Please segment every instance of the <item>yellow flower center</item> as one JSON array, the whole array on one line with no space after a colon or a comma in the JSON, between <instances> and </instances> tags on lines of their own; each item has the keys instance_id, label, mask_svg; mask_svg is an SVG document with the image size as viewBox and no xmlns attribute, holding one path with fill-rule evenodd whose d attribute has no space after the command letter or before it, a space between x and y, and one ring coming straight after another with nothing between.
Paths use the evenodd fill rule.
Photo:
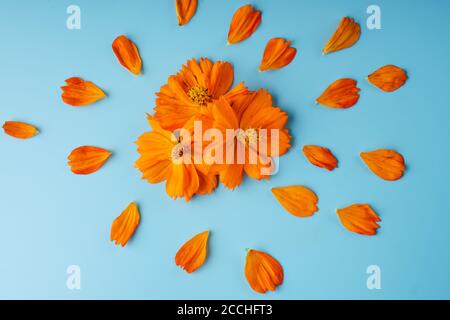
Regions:
<instances>
[{"instance_id":1,"label":"yellow flower center","mask_svg":"<svg viewBox=\"0 0 450 320\"><path fill-rule=\"evenodd\" d=\"M254 145L257 143L258 139L258 134L256 130L256 129L251 128L244 131L245 130L240 129L237 133L237 140L244 144Z\"/></svg>"},{"instance_id":2,"label":"yellow flower center","mask_svg":"<svg viewBox=\"0 0 450 320\"><path fill-rule=\"evenodd\" d=\"M183 161L183 157L185 152L185 148L183 144L181 143L177 143L172 149L171 154L170 158L171 157L172 162L176 163L180 163Z\"/></svg>"},{"instance_id":3,"label":"yellow flower center","mask_svg":"<svg viewBox=\"0 0 450 320\"><path fill-rule=\"evenodd\" d=\"M206 89L200 86L194 86L189 89L187 93L188 96L193 103L199 106L206 106L208 102L212 101L211 100L211 97L208 92L208 89Z\"/></svg>"}]
</instances>

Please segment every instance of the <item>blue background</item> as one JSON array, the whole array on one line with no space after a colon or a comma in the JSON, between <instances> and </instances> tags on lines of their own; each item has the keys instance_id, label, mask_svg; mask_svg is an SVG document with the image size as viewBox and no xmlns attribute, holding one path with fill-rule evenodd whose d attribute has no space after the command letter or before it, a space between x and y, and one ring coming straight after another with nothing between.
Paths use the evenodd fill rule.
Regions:
<instances>
[{"instance_id":1,"label":"blue background","mask_svg":"<svg viewBox=\"0 0 450 320\"><path fill-rule=\"evenodd\" d=\"M449 60L450 1L376 1L382 12L382 30L368 30L365 25L367 7L374 1L296 1L249 1L263 11L263 22L255 34L239 45L225 46L228 29L233 12L248 1L200 1L196 15L186 27L178 27L173 1L2 1L0 13L1 46L0 75L1 100L0 121L15 120L29 122L39 127L41 134L24 142L0 133L0 298L55 298L70 299L93 298L257 298L285 299L322 298L450 298L449 159ZM281 160L279 173L266 183L247 179L238 190L232 192L220 187L212 196L198 197L188 203L167 198L164 185L151 185L140 179L141 173L133 167L138 156L134 142L140 134L149 129L145 116L154 107L154 93L188 58L203 56L230 61L234 65L236 81L244 81L251 89L268 88L280 106L290 114L289 126L294 137L292 149ZM264 296L253 292L244 278L243 269L247 247L265 250L278 259L284 267L285 281L276 292ZM300 219L286 213L271 195L270 188L293 184L307 185L318 194L320 211L312 218ZM386 182L373 175L359 159L359 152L378 148L394 148L405 156L409 168L404 178L396 182ZM354 203L371 203L382 219L380 233L374 237L360 236L346 231L337 219L335 209ZM332 81L343 77L356 78L361 89L361 99L353 109L335 110L315 105L314 100ZM174 265L174 255L183 242L205 229L211 230L209 257L204 266L191 276ZM107 92L108 98L86 108L73 108L62 103L59 88L70 76L80 76L97 84ZM87 144L106 148L115 153L102 169L90 176L77 176L70 172L65 159L73 148ZM280 71L259 73L257 69L266 43L272 36L292 39L299 52L292 64ZM111 222L133 199L139 204L142 220L136 233L125 249L108 241ZM321 50L342 17L347 15L356 18L362 25L362 35L355 47L327 56L321 56ZM144 64L144 75L136 77L120 66L111 49L113 39L124 32L138 45ZM395 64L406 69L410 78L404 87L393 93L385 93L367 83L365 76L385 64ZM331 173L308 164L300 150L304 144L319 144L331 148L339 160L339 168ZM71 3L81 6L82 30L67 30L66 9ZM366 268L371 264L379 265L382 272L382 290L368 290ZM66 268L73 264L81 266L81 290L68 290Z\"/></svg>"}]
</instances>

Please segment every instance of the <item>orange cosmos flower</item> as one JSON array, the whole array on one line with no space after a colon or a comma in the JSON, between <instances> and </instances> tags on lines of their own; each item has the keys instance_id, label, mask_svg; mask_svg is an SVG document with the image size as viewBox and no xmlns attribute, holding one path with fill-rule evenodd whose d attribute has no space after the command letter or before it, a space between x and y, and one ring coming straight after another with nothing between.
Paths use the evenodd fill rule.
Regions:
<instances>
[{"instance_id":1,"label":"orange cosmos flower","mask_svg":"<svg viewBox=\"0 0 450 320\"><path fill-rule=\"evenodd\" d=\"M97 147L93 146L82 146L73 150L68 157L68 163L73 173L83 175L90 174L99 170L110 156L111 152L102 148Z\"/></svg>"},{"instance_id":2,"label":"orange cosmos flower","mask_svg":"<svg viewBox=\"0 0 450 320\"><path fill-rule=\"evenodd\" d=\"M382 90L387 92L391 92L396 90L402 86L403 86L407 79L408 78L406 72L402 69L396 66L392 65L387 65L380 68L368 76L368 81Z\"/></svg>"},{"instance_id":3,"label":"orange cosmos flower","mask_svg":"<svg viewBox=\"0 0 450 320\"><path fill-rule=\"evenodd\" d=\"M239 8L234 14L232 18L228 35L228 44L234 44L242 41L248 38L255 32L259 25L261 21L261 12L257 10L249 4L247 4Z\"/></svg>"},{"instance_id":4,"label":"orange cosmos flower","mask_svg":"<svg viewBox=\"0 0 450 320\"><path fill-rule=\"evenodd\" d=\"M160 125L152 116L148 115L148 121L153 130L152 132L147 132L141 135L136 142L140 156L135 165L143 174L142 178L147 180L150 183L158 183L166 181L166 191L169 196L175 199L179 197L184 197L186 201L190 200L194 194L204 194L209 193L217 186L217 180L215 176L208 173L201 169L201 165L195 165L193 159L192 144L176 137L174 133L164 129Z\"/></svg>"},{"instance_id":5,"label":"orange cosmos flower","mask_svg":"<svg viewBox=\"0 0 450 320\"><path fill-rule=\"evenodd\" d=\"M344 17L341 21L337 29L323 49L323 54L326 54L341 50L353 46L357 42L359 38L361 33L361 29L359 24L355 22L352 18Z\"/></svg>"},{"instance_id":6,"label":"orange cosmos flower","mask_svg":"<svg viewBox=\"0 0 450 320\"><path fill-rule=\"evenodd\" d=\"M113 51L115 54L121 65L127 69L131 72L136 75L140 74L142 67L142 62L140 57L139 52L135 44L129 39L125 35L120 35L113 41L112 46Z\"/></svg>"},{"instance_id":7,"label":"orange cosmos flower","mask_svg":"<svg viewBox=\"0 0 450 320\"><path fill-rule=\"evenodd\" d=\"M247 254L244 273L247 280L252 289L259 293L266 293L268 290L275 291L276 287L282 284L284 276L282 267L279 262L270 255L264 252L252 249L249 249Z\"/></svg>"},{"instance_id":8,"label":"orange cosmos flower","mask_svg":"<svg viewBox=\"0 0 450 320\"><path fill-rule=\"evenodd\" d=\"M311 145L303 146L303 152L308 161L317 167L324 168L330 171L334 170L337 166L337 162L338 162L336 158L329 149L324 147Z\"/></svg>"},{"instance_id":9,"label":"orange cosmos flower","mask_svg":"<svg viewBox=\"0 0 450 320\"><path fill-rule=\"evenodd\" d=\"M403 175L406 168L405 163L403 156L399 153L393 150L383 149L369 152L361 152L360 156L362 159L373 173L384 180L393 181L400 179Z\"/></svg>"},{"instance_id":10,"label":"orange cosmos flower","mask_svg":"<svg viewBox=\"0 0 450 320\"><path fill-rule=\"evenodd\" d=\"M175 257L175 263L183 269L189 273L195 272L198 268L202 266L206 259L207 255L207 244L209 236L209 231L205 231L198 234L194 237L185 243L178 251Z\"/></svg>"},{"instance_id":11,"label":"orange cosmos flower","mask_svg":"<svg viewBox=\"0 0 450 320\"><path fill-rule=\"evenodd\" d=\"M179 26L183 26L191 20L195 13L197 8L197 0L176 0L175 2L176 8L176 12Z\"/></svg>"},{"instance_id":12,"label":"orange cosmos flower","mask_svg":"<svg viewBox=\"0 0 450 320\"><path fill-rule=\"evenodd\" d=\"M16 138L23 139L28 139L38 134L38 132L37 128L32 125L26 123L14 121L6 121L3 125L4 132L9 135Z\"/></svg>"},{"instance_id":13,"label":"orange cosmos flower","mask_svg":"<svg viewBox=\"0 0 450 320\"><path fill-rule=\"evenodd\" d=\"M372 236L376 234L377 229L380 227L377 222L381 221L380 219L373 209L367 204L355 204L348 207L341 209L337 209L337 214L340 220L344 227L350 231L364 235Z\"/></svg>"},{"instance_id":14,"label":"orange cosmos flower","mask_svg":"<svg viewBox=\"0 0 450 320\"><path fill-rule=\"evenodd\" d=\"M359 93L360 89L357 86L357 82L352 79L339 79L333 83L317 98L316 102L322 105L332 108L349 108L355 105L359 99Z\"/></svg>"},{"instance_id":15,"label":"orange cosmos flower","mask_svg":"<svg viewBox=\"0 0 450 320\"><path fill-rule=\"evenodd\" d=\"M290 47L292 41L287 41L282 38L273 38L267 43L259 69L261 71L272 70L279 69L291 63L295 57L297 52L296 48Z\"/></svg>"},{"instance_id":16,"label":"orange cosmos flower","mask_svg":"<svg viewBox=\"0 0 450 320\"><path fill-rule=\"evenodd\" d=\"M233 189L241 183L244 172L249 176L255 179L268 179L274 169L272 158L285 154L290 147L291 136L285 126L289 116L279 108L273 106L271 96L265 89L250 93L245 98L235 102L232 108L224 97L211 105L213 119L213 127L221 131L224 138L224 158L221 165L217 166L221 182L228 188ZM245 157L238 158L243 153ZM230 131L235 133L230 136Z\"/></svg>"},{"instance_id":17,"label":"orange cosmos flower","mask_svg":"<svg viewBox=\"0 0 450 320\"><path fill-rule=\"evenodd\" d=\"M80 106L84 106L95 102L107 96L102 90L93 83L89 81L86 81L78 77L73 77L65 80L67 86L62 86L61 89L63 90L62 99L65 103L76 107Z\"/></svg>"},{"instance_id":18,"label":"orange cosmos flower","mask_svg":"<svg viewBox=\"0 0 450 320\"><path fill-rule=\"evenodd\" d=\"M113 222L111 227L110 236L110 240L115 242L116 245L120 244L123 248L126 244L133 235L139 224L140 219L140 215L139 210L135 202L131 202L128 206Z\"/></svg>"},{"instance_id":19,"label":"orange cosmos flower","mask_svg":"<svg viewBox=\"0 0 450 320\"><path fill-rule=\"evenodd\" d=\"M288 187L284 187L272 188L272 192L273 194L284 208L290 213L298 217L306 217L311 216L318 211L317 202L318 204L318 198L315 193L311 190L303 186L290 186Z\"/></svg>"},{"instance_id":20,"label":"orange cosmos flower","mask_svg":"<svg viewBox=\"0 0 450 320\"><path fill-rule=\"evenodd\" d=\"M161 127L167 130L173 131L184 127L188 121L200 116L205 110L207 104L216 100L223 96L232 102L248 91L242 82L230 90L234 79L233 67L230 63L219 61L214 63L206 58L201 58L199 61L192 59L188 61L177 74L170 76L166 85L163 85L157 95L155 110L155 118L160 123Z\"/></svg>"}]
</instances>

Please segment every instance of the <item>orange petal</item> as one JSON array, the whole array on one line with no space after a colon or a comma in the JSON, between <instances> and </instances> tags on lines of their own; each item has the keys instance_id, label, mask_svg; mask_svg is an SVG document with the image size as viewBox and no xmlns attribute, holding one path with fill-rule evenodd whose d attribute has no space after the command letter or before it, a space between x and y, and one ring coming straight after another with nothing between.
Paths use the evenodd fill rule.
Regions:
<instances>
[{"instance_id":1,"label":"orange petal","mask_svg":"<svg viewBox=\"0 0 450 320\"><path fill-rule=\"evenodd\" d=\"M380 227L377 222L381 221L377 214L374 211L368 204L355 204L348 207L341 209L337 209L337 213L341 222L347 230L364 235L372 236L376 234L376 230Z\"/></svg>"},{"instance_id":2,"label":"orange petal","mask_svg":"<svg viewBox=\"0 0 450 320\"><path fill-rule=\"evenodd\" d=\"M248 4L239 8L234 14L232 18L228 35L228 44L233 44L238 43L248 38L255 32L259 25L261 21L261 11L256 10L252 5Z\"/></svg>"},{"instance_id":3,"label":"orange petal","mask_svg":"<svg viewBox=\"0 0 450 320\"><path fill-rule=\"evenodd\" d=\"M131 72L136 75L140 74L142 67L142 62L140 57L139 52L135 44L124 35L120 35L113 41L112 46L114 52L121 65L123 66Z\"/></svg>"},{"instance_id":4,"label":"orange petal","mask_svg":"<svg viewBox=\"0 0 450 320\"><path fill-rule=\"evenodd\" d=\"M140 214L137 206L135 202L131 202L128 206L113 222L111 227L110 238L111 241L115 241L116 245L120 244L123 248L125 246L134 233L137 228L139 224L140 218Z\"/></svg>"},{"instance_id":5,"label":"orange petal","mask_svg":"<svg viewBox=\"0 0 450 320\"><path fill-rule=\"evenodd\" d=\"M102 90L93 83L89 81L86 81L78 77L73 77L65 80L67 86L62 86L61 88L63 91L62 96L62 100L67 104L74 106L84 106L95 102L107 96Z\"/></svg>"},{"instance_id":6,"label":"orange petal","mask_svg":"<svg viewBox=\"0 0 450 320\"><path fill-rule=\"evenodd\" d=\"M176 8L176 12L179 26L183 26L191 20L195 13L197 8L197 0L176 0L175 2Z\"/></svg>"},{"instance_id":7,"label":"orange petal","mask_svg":"<svg viewBox=\"0 0 450 320\"><path fill-rule=\"evenodd\" d=\"M245 268L245 275L248 282L252 289L259 293L266 293L267 290L274 291L276 287L282 284L284 276L282 267L279 262L270 255L264 252L251 249L249 249L247 253Z\"/></svg>"},{"instance_id":8,"label":"orange petal","mask_svg":"<svg viewBox=\"0 0 450 320\"><path fill-rule=\"evenodd\" d=\"M348 48L354 45L358 40L360 36L361 32L360 25L353 20L354 19L347 17L343 17L337 29L323 49L323 53L326 54Z\"/></svg>"},{"instance_id":9,"label":"orange petal","mask_svg":"<svg viewBox=\"0 0 450 320\"><path fill-rule=\"evenodd\" d=\"M27 139L32 137L39 133L38 132L37 128L29 124L21 122L11 121L6 121L3 125L4 132L9 135L16 138L23 139Z\"/></svg>"},{"instance_id":10,"label":"orange petal","mask_svg":"<svg viewBox=\"0 0 450 320\"><path fill-rule=\"evenodd\" d=\"M292 41L287 41L282 38L273 38L267 43L259 69L261 71L279 69L291 63L295 57L297 52L296 48L290 47Z\"/></svg>"},{"instance_id":11,"label":"orange petal","mask_svg":"<svg viewBox=\"0 0 450 320\"><path fill-rule=\"evenodd\" d=\"M387 65L380 68L368 76L368 81L382 90L387 92L391 92L396 90L402 86L406 82L407 78L406 72L402 69L396 66L392 65Z\"/></svg>"},{"instance_id":12,"label":"orange petal","mask_svg":"<svg viewBox=\"0 0 450 320\"><path fill-rule=\"evenodd\" d=\"M183 269L190 273L195 271L202 266L206 259L207 253L207 244L209 235L209 231L205 231L198 234L194 237L186 242L178 251L175 257L175 263Z\"/></svg>"},{"instance_id":13,"label":"orange petal","mask_svg":"<svg viewBox=\"0 0 450 320\"><path fill-rule=\"evenodd\" d=\"M311 216L318 211L317 202L318 204L318 198L315 193L311 190L303 186L290 186L286 187L271 188L273 194L284 208L290 213L298 217L306 217Z\"/></svg>"},{"instance_id":14,"label":"orange petal","mask_svg":"<svg viewBox=\"0 0 450 320\"><path fill-rule=\"evenodd\" d=\"M349 108L356 104L359 99L359 93L360 89L357 86L357 82L352 79L347 79L343 78L336 81L329 86L316 101L320 104L326 106L333 108Z\"/></svg>"},{"instance_id":15,"label":"orange petal","mask_svg":"<svg viewBox=\"0 0 450 320\"><path fill-rule=\"evenodd\" d=\"M303 147L303 152L309 162L318 167L326 169L330 171L334 170L337 166L337 162L338 162L336 158L329 149L324 147L312 145L308 145Z\"/></svg>"},{"instance_id":16,"label":"orange petal","mask_svg":"<svg viewBox=\"0 0 450 320\"><path fill-rule=\"evenodd\" d=\"M111 153L107 150L98 147L92 146L82 146L73 150L68 157L69 160L68 163L71 168L71 171L76 174L89 174L94 172L98 170L106 161L110 157Z\"/></svg>"},{"instance_id":17,"label":"orange petal","mask_svg":"<svg viewBox=\"0 0 450 320\"><path fill-rule=\"evenodd\" d=\"M372 172L379 177L385 180L393 181L397 180L401 178L405 170L405 164L404 159L402 155L393 150L382 149L378 150L369 152L361 152L360 156Z\"/></svg>"}]
</instances>

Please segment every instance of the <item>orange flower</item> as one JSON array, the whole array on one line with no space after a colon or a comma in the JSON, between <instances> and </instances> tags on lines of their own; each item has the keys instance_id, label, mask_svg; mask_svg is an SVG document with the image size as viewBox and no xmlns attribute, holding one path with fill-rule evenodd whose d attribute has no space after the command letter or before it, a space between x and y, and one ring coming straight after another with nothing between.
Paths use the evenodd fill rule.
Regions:
<instances>
[{"instance_id":1,"label":"orange flower","mask_svg":"<svg viewBox=\"0 0 450 320\"><path fill-rule=\"evenodd\" d=\"M115 54L121 65L127 69L131 72L136 75L140 74L142 67L142 62L140 57L139 52L135 44L124 35L120 35L113 41L112 46L113 51Z\"/></svg>"},{"instance_id":2,"label":"orange flower","mask_svg":"<svg viewBox=\"0 0 450 320\"><path fill-rule=\"evenodd\" d=\"M84 175L93 173L102 167L111 154L108 150L101 148L93 146L82 146L73 150L68 157L69 160L68 163L71 168L71 171L76 174L80 174Z\"/></svg>"},{"instance_id":3,"label":"orange flower","mask_svg":"<svg viewBox=\"0 0 450 320\"><path fill-rule=\"evenodd\" d=\"M175 199L178 197L184 197L186 201L190 200L194 194L205 194L210 192L217 186L217 179L200 168L197 168L192 158L192 145L181 140L175 137L173 133L162 128L159 124L152 116L148 115L148 121L153 130L152 132L147 132L141 135L136 142L140 156L135 165L143 174L142 178L147 180L150 183L159 183L166 180L166 191L169 196Z\"/></svg>"},{"instance_id":4,"label":"orange flower","mask_svg":"<svg viewBox=\"0 0 450 320\"><path fill-rule=\"evenodd\" d=\"M176 12L179 26L183 26L191 20L195 13L197 8L197 0L177 0L175 1L176 7Z\"/></svg>"},{"instance_id":5,"label":"orange flower","mask_svg":"<svg viewBox=\"0 0 450 320\"><path fill-rule=\"evenodd\" d=\"M33 126L29 124L21 122L11 121L6 121L3 125L4 132L9 135L16 138L23 139L27 139L32 137L38 134L38 130Z\"/></svg>"},{"instance_id":6,"label":"orange flower","mask_svg":"<svg viewBox=\"0 0 450 320\"><path fill-rule=\"evenodd\" d=\"M393 150L382 149L378 150L369 152L362 152L360 155L362 159L373 173L382 179L392 181L400 179L402 177L405 170L405 164L404 159L402 155Z\"/></svg>"},{"instance_id":7,"label":"orange flower","mask_svg":"<svg viewBox=\"0 0 450 320\"><path fill-rule=\"evenodd\" d=\"M213 120L213 127L221 131L224 138L224 159L219 167L220 181L228 188L233 189L241 183L244 172L249 176L257 180L269 178L274 168L272 157L277 157L286 153L290 147L290 135L285 126L289 116L279 108L273 106L271 95L264 89L256 92L249 93L246 98L238 101L231 107L227 100L222 98L211 105ZM227 130L232 130L236 133L233 137L227 134ZM239 151L246 156L239 159ZM231 162L226 159L235 157Z\"/></svg>"},{"instance_id":8,"label":"orange flower","mask_svg":"<svg viewBox=\"0 0 450 320\"><path fill-rule=\"evenodd\" d=\"M209 235L209 231L205 231L198 234L194 237L186 242L178 251L175 257L175 263L183 269L189 273L195 272L198 268L202 266L206 259L207 253L207 246Z\"/></svg>"},{"instance_id":9,"label":"orange flower","mask_svg":"<svg viewBox=\"0 0 450 320\"><path fill-rule=\"evenodd\" d=\"M407 78L406 72L402 69L396 66L392 65L387 65L380 68L368 76L368 81L382 90L387 92L391 92L396 90L402 86L406 82Z\"/></svg>"},{"instance_id":10,"label":"orange flower","mask_svg":"<svg viewBox=\"0 0 450 320\"><path fill-rule=\"evenodd\" d=\"M291 63L295 57L297 52L296 48L290 47L292 41L287 41L282 38L272 38L267 44L263 56L262 61L259 67L260 71L279 69Z\"/></svg>"},{"instance_id":11,"label":"orange flower","mask_svg":"<svg viewBox=\"0 0 450 320\"><path fill-rule=\"evenodd\" d=\"M163 85L157 95L155 110L155 118L160 124L162 128L172 131L184 127L188 121L200 116L205 110L207 104L218 99L224 95L231 103L247 92L247 89L242 82L230 90L233 83L234 77L233 69L231 63L219 61L215 63L206 58L201 58L199 61L192 59L187 62L177 74L170 76L166 85Z\"/></svg>"},{"instance_id":12,"label":"orange flower","mask_svg":"<svg viewBox=\"0 0 450 320\"><path fill-rule=\"evenodd\" d=\"M275 291L276 287L282 284L284 276L282 267L279 262L270 255L264 252L252 249L248 249L245 266L245 275L249 284L253 290L259 293L266 293L268 290Z\"/></svg>"},{"instance_id":13,"label":"orange flower","mask_svg":"<svg viewBox=\"0 0 450 320\"><path fill-rule=\"evenodd\" d=\"M303 186L290 186L286 187L271 188L273 194L284 208L290 213L298 217L306 217L311 216L318 211L317 202L318 204L318 199L315 193L311 190Z\"/></svg>"},{"instance_id":14,"label":"orange flower","mask_svg":"<svg viewBox=\"0 0 450 320\"><path fill-rule=\"evenodd\" d=\"M132 237L139 224L140 218L140 214L137 206L135 202L131 202L128 206L113 222L111 227L110 238L111 241L115 241L116 245L120 244L124 248L131 237Z\"/></svg>"},{"instance_id":15,"label":"orange flower","mask_svg":"<svg viewBox=\"0 0 450 320\"><path fill-rule=\"evenodd\" d=\"M360 25L353 20L354 19L347 17L343 17L337 29L327 43L323 49L323 54L326 54L341 50L353 46L358 40L360 36L361 32Z\"/></svg>"},{"instance_id":16,"label":"orange flower","mask_svg":"<svg viewBox=\"0 0 450 320\"><path fill-rule=\"evenodd\" d=\"M348 207L341 209L337 209L337 213L341 222L347 230L364 235L372 236L376 234L376 230L380 227L377 222L381 221L377 214L373 210L368 204L355 204Z\"/></svg>"},{"instance_id":17,"label":"orange flower","mask_svg":"<svg viewBox=\"0 0 450 320\"><path fill-rule=\"evenodd\" d=\"M86 81L78 77L73 77L65 80L67 86L62 86L61 89L63 90L62 99L65 103L74 106L84 106L95 102L107 96L102 90L93 83L89 81Z\"/></svg>"},{"instance_id":18,"label":"orange flower","mask_svg":"<svg viewBox=\"0 0 450 320\"><path fill-rule=\"evenodd\" d=\"M234 14L232 18L228 35L228 44L233 44L238 43L248 38L255 32L259 25L261 21L261 12L257 10L249 4L247 4L239 8Z\"/></svg>"},{"instance_id":19,"label":"orange flower","mask_svg":"<svg viewBox=\"0 0 450 320\"><path fill-rule=\"evenodd\" d=\"M314 165L321 168L324 168L330 171L334 170L337 166L338 162L336 158L329 149L324 147L312 145L308 145L303 147L303 152L307 159Z\"/></svg>"},{"instance_id":20,"label":"orange flower","mask_svg":"<svg viewBox=\"0 0 450 320\"><path fill-rule=\"evenodd\" d=\"M360 89L357 86L357 82L352 79L339 79L333 83L317 98L316 102L322 105L327 106L333 108L349 108L356 104L359 99L359 93Z\"/></svg>"}]
</instances>

